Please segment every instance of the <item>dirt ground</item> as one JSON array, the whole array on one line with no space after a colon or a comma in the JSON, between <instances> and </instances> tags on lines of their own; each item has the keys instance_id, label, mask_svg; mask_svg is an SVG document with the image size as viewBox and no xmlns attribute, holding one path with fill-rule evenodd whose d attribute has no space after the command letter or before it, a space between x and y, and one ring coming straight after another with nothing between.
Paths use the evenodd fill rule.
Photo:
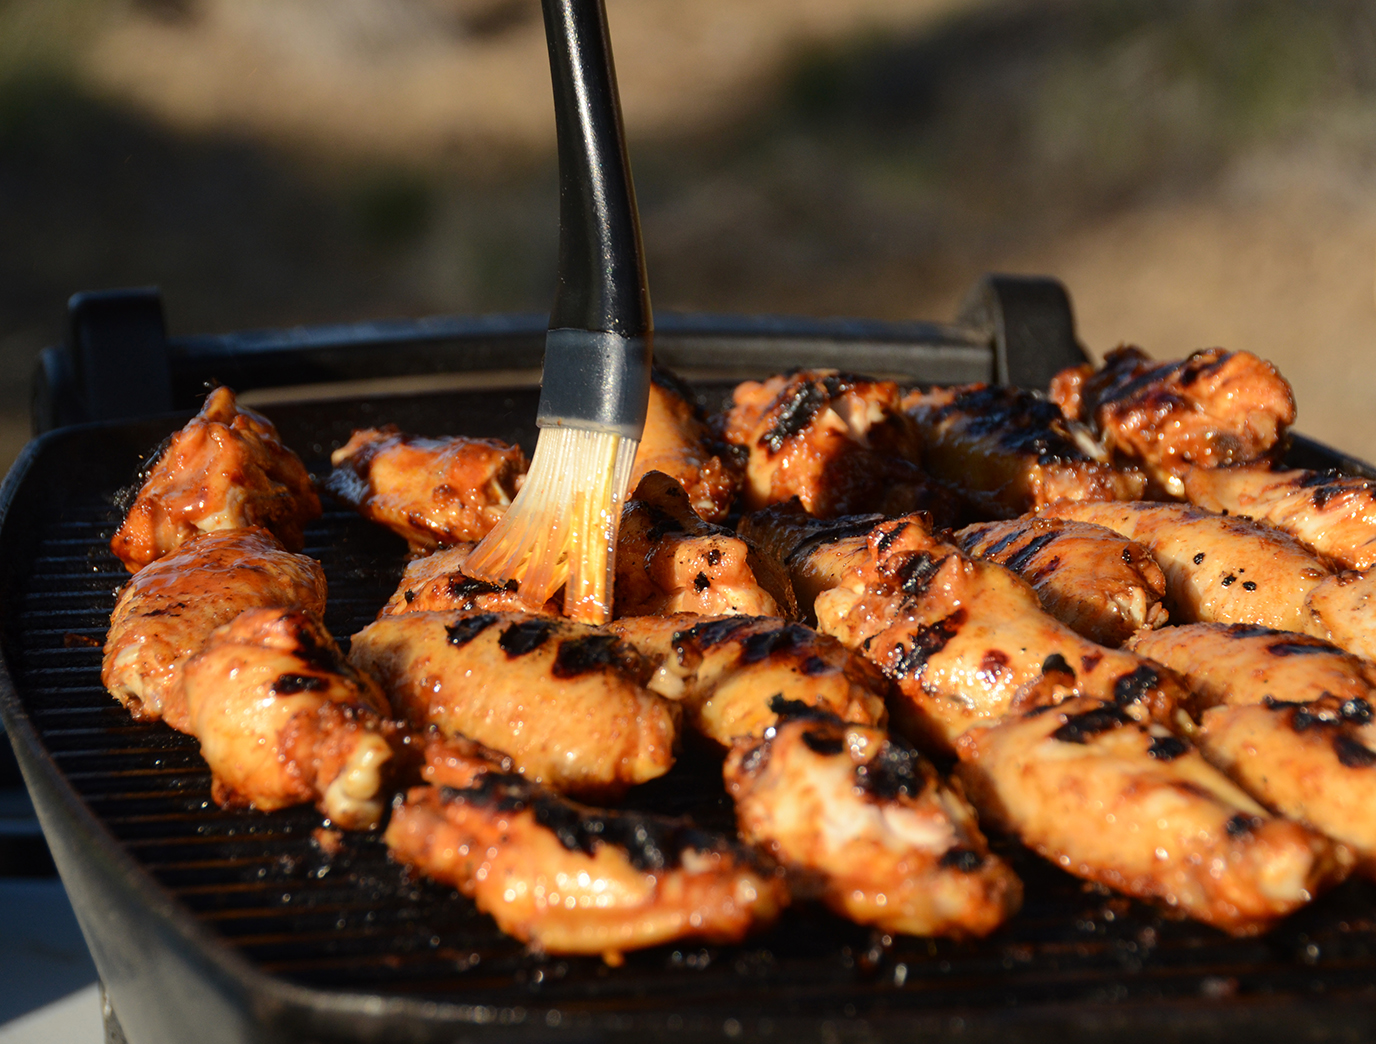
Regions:
<instances>
[{"instance_id":1,"label":"dirt ground","mask_svg":"<svg viewBox=\"0 0 1376 1044\"><path fill-rule=\"evenodd\" d=\"M1214 344L1248 348L1274 360L1296 387L1300 430L1376 460L1376 134L1376 13L1359 0L608 0L657 308L947 318L980 271L1051 273L1070 286L1084 343L1097 354L1127 340L1163 357ZM156 283L163 287L173 333L440 312L544 309L552 287L556 211L547 69L536 0L13 0L0 7L0 436L5 461L24 441L27 376L37 349L57 336L64 299L75 289Z\"/></svg>"}]
</instances>

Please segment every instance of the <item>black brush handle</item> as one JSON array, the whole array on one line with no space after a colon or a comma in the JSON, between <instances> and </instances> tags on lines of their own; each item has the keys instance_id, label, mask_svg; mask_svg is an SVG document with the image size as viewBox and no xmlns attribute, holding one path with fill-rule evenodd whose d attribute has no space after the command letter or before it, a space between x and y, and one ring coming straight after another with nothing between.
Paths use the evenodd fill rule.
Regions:
<instances>
[{"instance_id":1,"label":"black brush handle","mask_svg":"<svg viewBox=\"0 0 1376 1044\"><path fill-rule=\"evenodd\" d=\"M560 238L558 284L549 328L582 329L642 338L652 327L637 208L626 146L603 0L542 0L553 85L560 183Z\"/></svg>"}]
</instances>

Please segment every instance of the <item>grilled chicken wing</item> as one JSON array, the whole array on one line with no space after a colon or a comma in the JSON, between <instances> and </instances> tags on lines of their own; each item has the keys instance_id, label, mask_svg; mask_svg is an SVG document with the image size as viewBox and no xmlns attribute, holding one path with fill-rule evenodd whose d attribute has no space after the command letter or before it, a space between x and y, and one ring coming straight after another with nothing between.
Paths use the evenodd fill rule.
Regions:
<instances>
[{"instance_id":1,"label":"grilled chicken wing","mask_svg":"<svg viewBox=\"0 0 1376 1044\"><path fill-rule=\"evenodd\" d=\"M201 650L184 664L182 681L189 731L196 736L213 774L213 797L223 805L251 805L265 812L312 800L337 825L356 830L376 827L385 808L384 768L392 758L387 703L373 682L350 667L315 615L298 609L252 609L212 633Z\"/></svg>"},{"instance_id":2,"label":"grilled chicken wing","mask_svg":"<svg viewBox=\"0 0 1376 1044\"><path fill-rule=\"evenodd\" d=\"M615 796L631 785L660 776L672 766L678 711L670 702L644 689L653 667L613 635L571 621L505 613L408 613L381 617L353 637L350 660L379 681L396 711L417 730L436 725L443 733L468 737L511 756L521 773L561 791L583 795Z\"/></svg>"},{"instance_id":3,"label":"grilled chicken wing","mask_svg":"<svg viewBox=\"0 0 1376 1044\"><path fill-rule=\"evenodd\" d=\"M304 465L280 440L272 424L256 412L238 407L233 391L223 386L209 393L199 414L171 437L150 466L125 520L111 541L111 550L134 573L199 533L260 525L274 533L288 549L299 550L303 545L303 527L322 512Z\"/></svg>"},{"instance_id":4,"label":"grilled chicken wing","mask_svg":"<svg viewBox=\"0 0 1376 1044\"><path fill-rule=\"evenodd\" d=\"M959 774L985 822L1019 834L1025 843L1067 871L1140 898L1157 900L1236 935L1258 934L1345 876L1353 859L1347 850L1291 821L1274 818L1185 743L1158 726L1134 722L1116 706L1081 698L969 732L959 740Z\"/></svg>"},{"instance_id":5,"label":"grilled chicken wing","mask_svg":"<svg viewBox=\"0 0 1376 1044\"><path fill-rule=\"evenodd\" d=\"M877 728L845 723L829 715L790 708L777 696L776 709L794 715L761 738L736 743L723 771L736 807L741 837L765 848L786 866L820 878L824 902L843 917L887 931L919 935L984 936L1016 912L1021 902L1021 883L1008 866L989 852L971 809L959 793L940 782L933 767L911 747Z\"/></svg>"},{"instance_id":6,"label":"grilled chicken wing","mask_svg":"<svg viewBox=\"0 0 1376 1044\"><path fill-rule=\"evenodd\" d=\"M796 497L745 516L738 525L738 532L762 552L783 565L788 574L801 616L806 620L814 617L813 608L817 595L838 585L846 573L866 559L868 534L885 516L877 514L843 516L835 519L819 519L808 514Z\"/></svg>"},{"instance_id":7,"label":"grilled chicken wing","mask_svg":"<svg viewBox=\"0 0 1376 1044\"><path fill-rule=\"evenodd\" d=\"M1376 564L1376 481L1333 471L1288 470L1276 471L1267 466L1253 465L1224 468L1191 468L1184 476L1184 496L1192 503L1211 511L1244 515L1280 528L1315 550L1349 569L1366 570Z\"/></svg>"},{"instance_id":8,"label":"grilled chicken wing","mask_svg":"<svg viewBox=\"0 0 1376 1044\"><path fill-rule=\"evenodd\" d=\"M1349 846L1357 855L1364 875L1376 877L1376 728L1372 727L1372 704L1366 699L1327 699L1303 704L1269 700L1249 706L1218 706L1204 713L1197 741L1210 760L1270 807L1308 825Z\"/></svg>"},{"instance_id":9,"label":"grilled chicken wing","mask_svg":"<svg viewBox=\"0 0 1376 1044\"><path fill-rule=\"evenodd\" d=\"M1028 584L1000 565L968 558L956 547L933 538L915 517L881 524L869 536L869 561L848 575L843 584L817 597L819 629L862 653L896 682L901 696L890 708L899 729L941 750L951 750L957 737L973 725L1077 693L1108 700L1158 719L1167 717L1185 692L1169 672L1132 654L1093 644L1047 614Z\"/></svg>"},{"instance_id":10,"label":"grilled chicken wing","mask_svg":"<svg viewBox=\"0 0 1376 1044\"><path fill-rule=\"evenodd\" d=\"M921 442L912 423L900 410L898 385L828 370L814 370L773 377L762 383L744 382L736 388L723 427L725 439L749 451L743 500L751 511L797 496L807 512L822 518L870 510L891 514L920 510L933 511L944 523L949 512L948 498L932 487L917 467Z\"/></svg>"},{"instance_id":11,"label":"grilled chicken wing","mask_svg":"<svg viewBox=\"0 0 1376 1044\"><path fill-rule=\"evenodd\" d=\"M269 531L252 526L197 535L138 572L121 591L112 615L104 650L101 682L137 719L162 719L180 731L189 731L181 687L182 664L199 650L211 632L250 608L299 607L316 614L323 612L326 592L324 572L312 558L288 553Z\"/></svg>"},{"instance_id":12,"label":"grilled chicken wing","mask_svg":"<svg viewBox=\"0 0 1376 1044\"><path fill-rule=\"evenodd\" d=\"M334 468L324 488L365 516L401 535L417 551L483 538L502 516L517 491L528 465L520 448L492 439L419 437L400 433L393 425L378 429L356 430L347 443L330 456Z\"/></svg>"},{"instance_id":13,"label":"grilled chicken wing","mask_svg":"<svg viewBox=\"0 0 1376 1044\"><path fill-rule=\"evenodd\" d=\"M1305 606L1309 614L1307 632L1321 636L1351 652L1368 659L1376 660L1376 568L1363 573L1344 571L1322 580L1311 589L1305 599Z\"/></svg>"},{"instance_id":14,"label":"grilled chicken wing","mask_svg":"<svg viewBox=\"0 0 1376 1044\"><path fill-rule=\"evenodd\" d=\"M560 615L559 606L553 601L535 607L521 597L514 583L501 586L467 576L462 569L475 544L466 542L442 549L409 562L397 590L384 606L379 615L393 615L410 612L523 612L554 616Z\"/></svg>"},{"instance_id":15,"label":"grilled chicken wing","mask_svg":"<svg viewBox=\"0 0 1376 1044\"><path fill-rule=\"evenodd\" d=\"M1312 631L1315 626L1304 602L1311 589L1332 572L1324 561L1285 533L1247 519L1217 515L1184 505L1133 502L1109 504L1057 504L1042 513L1049 517L1072 519L1106 526L1149 547L1166 578L1166 603L1174 622L1252 623L1292 631Z\"/></svg>"},{"instance_id":16,"label":"grilled chicken wing","mask_svg":"<svg viewBox=\"0 0 1376 1044\"><path fill-rule=\"evenodd\" d=\"M772 922L789 899L781 877L759 867L749 853L720 836L695 828L688 821L636 813L597 810L574 804L519 776L482 771L468 787L416 787L395 807L385 838L393 856L414 869L459 889L492 917L503 931L545 952L559 954L602 954L609 964L619 964L624 951L684 938L720 943L740 941L752 928Z\"/></svg>"},{"instance_id":17,"label":"grilled chicken wing","mask_svg":"<svg viewBox=\"0 0 1376 1044\"><path fill-rule=\"evenodd\" d=\"M887 718L883 699L889 684L875 668L834 640L798 624L778 619L734 616L709 618L681 615L670 617L627 617L611 623L607 629L627 641L659 667L647 687L681 703L696 730L726 747L741 736L759 737L778 720L770 701L776 697L826 710L846 721L883 726Z\"/></svg>"},{"instance_id":18,"label":"grilled chicken wing","mask_svg":"<svg viewBox=\"0 0 1376 1044\"><path fill-rule=\"evenodd\" d=\"M649 472L658 471L671 477L683 487L695 512L705 521L715 523L725 520L743 478L744 462L741 448L716 441L693 405L691 392L670 375L657 368L652 371L652 380L644 433L637 449L630 485L633 490Z\"/></svg>"},{"instance_id":19,"label":"grilled chicken wing","mask_svg":"<svg viewBox=\"0 0 1376 1044\"><path fill-rule=\"evenodd\" d=\"M1051 382L1051 396L1070 418L1086 422L1120 461L1139 466L1148 474L1157 489L1177 498L1183 495L1182 477L1193 466L1210 468L1258 460L1282 448L1286 431L1296 415L1292 390L1273 365L1248 352L1228 352L1221 349L1201 350L1182 360L1157 364L1138 348L1124 346L1110 353L1097 373L1090 364L1062 371Z\"/></svg>"},{"instance_id":20,"label":"grilled chicken wing","mask_svg":"<svg viewBox=\"0 0 1376 1044\"><path fill-rule=\"evenodd\" d=\"M1009 387L975 384L908 394L902 401L903 410L914 420L922 436L924 469L955 492L978 517L1011 518L1055 500L1124 500L1139 497L1145 488L1145 476L1132 469L1115 469L1085 427L1066 419L1056 405L1027 391Z\"/></svg>"},{"instance_id":21,"label":"grilled chicken wing","mask_svg":"<svg viewBox=\"0 0 1376 1044\"><path fill-rule=\"evenodd\" d=\"M641 480L623 510L617 545L614 603L617 615L632 616L686 612L701 614L793 615L797 608L786 572L772 558L762 555L726 528L704 522L693 510L683 489L670 477L654 471Z\"/></svg>"},{"instance_id":22,"label":"grilled chicken wing","mask_svg":"<svg viewBox=\"0 0 1376 1044\"><path fill-rule=\"evenodd\" d=\"M1080 634L1100 644L1117 648L1138 629L1162 627L1168 619L1161 601L1165 588L1164 576L1148 550L1106 527L1066 520L1035 517L974 525L955 534L956 543L970 556L991 561L1009 568L1030 583L1047 612Z\"/></svg>"},{"instance_id":23,"label":"grilled chicken wing","mask_svg":"<svg viewBox=\"0 0 1376 1044\"><path fill-rule=\"evenodd\" d=\"M1194 695L1193 706L1198 712L1217 705L1250 705L1273 699L1304 703L1331 697L1340 701L1369 699L1376 680L1376 665L1315 637L1255 625L1202 623L1140 633L1129 642L1129 648L1178 672L1187 680Z\"/></svg>"}]
</instances>

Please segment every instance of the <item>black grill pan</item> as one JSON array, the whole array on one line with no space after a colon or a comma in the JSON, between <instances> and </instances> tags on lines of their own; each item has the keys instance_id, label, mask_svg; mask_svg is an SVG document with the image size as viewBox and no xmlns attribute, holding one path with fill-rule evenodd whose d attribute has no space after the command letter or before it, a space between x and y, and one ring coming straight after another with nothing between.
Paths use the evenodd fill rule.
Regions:
<instances>
[{"instance_id":1,"label":"black grill pan","mask_svg":"<svg viewBox=\"0 0 1376 1044\"><path fill-rule=\"evenodd\" d=\"M100 646L123 570L106 546L120 516L113 500L151 446L185 420L185 414L56 429L29 446L0 489L0 710L108 994L113 1028L133 1044L268 1041L672 1041L1143 1040L1369 1040L1376 1036L1376 887L1354 880L1261 939L1236 940L1087 886L1007 842L998 846L1027 882L1027 906L1007 927L980 943L879 938L814 907L799 906L772 931L737 947L666 946L627 955L626 966L612 970L594 958L539 958L527 954L459 895L430 882L406 880L375 836L350 836L332 859L312 839L320 817L308 808L270 814L219 810L209 799L209 775L193 740L164 727L134 722L99 685ZM265 410L317 474L353 427L388 422L419 432L499 436L532 445L533 388L283 404ZM404 544L349 512L328 510L307 532L307 552L323 562L330 584L327 625L344 637L371 619L401 575ZM635 793L636 803L729 823L730 813L711 757L690 746L672 775ZM771 335L735 352L732 370L787 366ZM1343 463L1344 458L1302 439L1294 452L1308 463ZM843 367L853 362L844 339L835 340L829 358Z\"/></svg>"}]
</instances>

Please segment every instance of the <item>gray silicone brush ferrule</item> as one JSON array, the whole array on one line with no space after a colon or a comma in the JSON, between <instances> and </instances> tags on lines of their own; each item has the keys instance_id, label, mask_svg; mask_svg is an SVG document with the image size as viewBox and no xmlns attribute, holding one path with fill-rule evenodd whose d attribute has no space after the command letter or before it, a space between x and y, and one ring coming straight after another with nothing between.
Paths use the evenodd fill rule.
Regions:
<instances>
[{"instance_id":1,"label":"gray silicone brush ferrule","mask_svg":"<svg viewBox=\"0 0 1376 1044\"><path fill-rule=\"evenodd\" d=\"M537 424L540 428L562 426L606 432L637 440L643 435L650 389L651 347L649 338L630 338L611 333L569 329L553 329L547 333Z\"/></svg>"}]
</instances>

